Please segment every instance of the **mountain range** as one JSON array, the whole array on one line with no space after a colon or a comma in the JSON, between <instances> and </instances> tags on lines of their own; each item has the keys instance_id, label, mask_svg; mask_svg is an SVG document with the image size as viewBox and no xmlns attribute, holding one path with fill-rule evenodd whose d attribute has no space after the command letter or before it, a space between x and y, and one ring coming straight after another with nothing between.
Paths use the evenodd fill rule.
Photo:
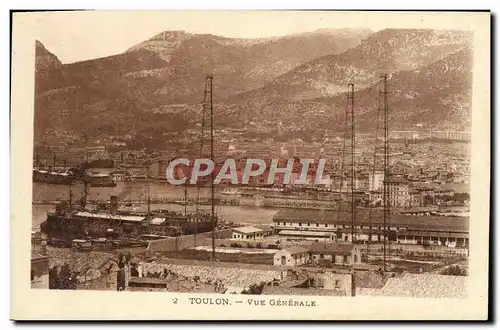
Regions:
<instances>
[{"instance_id":1,"label":"mountain range","mask_svg":"<svg viewBox=\"0 0 500 330\"><path fill-rule=\"evenodd\" d=\"M370 129L375 118L379 76L383 73L389 75L391 119L396 127L407 128L408 124L417 121L437 127L466 128L469 123L471 100L472 58L471 33L459 31L414 30L387 29L376 32L364 29L317 30L319 31L276 38L252 39L239 39L203 34L193 34L182 31L166 31L132 47L120 54L86 61L64 64L40 42L36 41L35 92L35 141L41 144L54 142L64 137L77 141L125 135L133 139L147 138L151 140L165 132L173 132L195 127L199 121L205 74L214 74L214 100L218 125L245 126L249 120L266 125L274 125L277 121L309 129L340 129L345 103L345 91L348 83L354 83L356 91L356 107L361 130Z\"/></svg>"}]
</instances>

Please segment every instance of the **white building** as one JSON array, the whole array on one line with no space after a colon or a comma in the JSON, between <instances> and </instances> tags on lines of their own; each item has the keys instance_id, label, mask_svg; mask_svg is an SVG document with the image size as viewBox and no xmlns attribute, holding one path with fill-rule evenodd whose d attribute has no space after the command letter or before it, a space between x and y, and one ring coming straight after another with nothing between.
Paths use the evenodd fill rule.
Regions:
<instances>
[{"instance_id":1,"label":"white building","mask_svg":"<svg viewBox=\"0 0 500 330\"><path fill-rule=\"evenodd\" d=\"M328 244L324 243L313 243L309 248L311 259L315 261L326 260L330 261L332 264L339 265L348 266L361 263L361 253L359 249L356 245L352 244L340 244L332 243Z\"/></svg>"},{"instance_id":2,"label":"white building","mask_svg":"<svg viewBox=\"0 0 500 330\"><path fill-rule=\"evenodd\" d=\"M383 172L379 171L377 171L377 172L369 174L369 190L372 191L378 191L383 190L384 174Z\"/></svg>"},{"instance_id":3,"label":"white building","mask_svg":"<svg viewBox=\"0 0 500 330\"><path fill-rule=\"evenodd\" d=\"M257 239L264 237L264 231L261 229L249 226L245 226L245 227L234 228L232 234L232 239L254 240Z\"/></svg>"},{"instance_id":4,"label":"white building","mask_svg":"<svg viewBox=\"0 0 500 330\"><path fill-rule=\"evenodd\" d=\"M331 243L314 243L309 246L296 246L281 250L275 253L273 262L275 266L292 266L297 267L309 263L327 261L335 265L344 266L349 266L361 263L361 254L360 250L356 245L350 244L339 244L329 242Z\"/></svg>"},{"instance_id":5,"label":"white building","mask_svg":"<svg viewBox=\"0 0 500 330\"><path fill-rule=\"evenodd\" d=\"M304 247L298 246L296 247L292 247L285 249L279 251L275 253L274 258L274 266L299 266L309 262L310 258L309 250Z\"/></svg>"}]
</instances>

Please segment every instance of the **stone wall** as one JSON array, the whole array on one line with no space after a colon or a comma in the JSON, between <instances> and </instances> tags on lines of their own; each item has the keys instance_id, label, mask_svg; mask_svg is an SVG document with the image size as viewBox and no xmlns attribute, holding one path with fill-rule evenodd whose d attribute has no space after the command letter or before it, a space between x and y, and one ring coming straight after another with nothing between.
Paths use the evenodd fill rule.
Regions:
<instances>
[{"instance_id":1,"label":"stone wall","mask_svg":"<svg viewBox=\"0 0 500 330\"><path fill-rule=\"evenodd\" d=\"M117 279L116 270L108 273L104 273L99 277L90 279L90 280L79 282L77 285L77 290L106 290L117 291Z\"/></svg>"},{"instance_id":2,"label":"stone wall","mask_svg":"<svg viewBox=\"0 0 500 330\"><path fill-rule=\"evenodd\" d=\"M187 235L162 239L153 241L149 243L147 250L155 252L156 251L160 252L163 251L180 251L180 250L193 248L197 246L201 246L206 245L211 243L212 232L207 232L196 235L196 241L195 239L195 235ZM232 234L232 229L223 229L215 232L216 238L219 239L223 239L230 238Z\"/></svg>"},{"instance_id":3,"label":"stone wall","mask_svg":"<svg viewBox=\"0 0 500 330\"><path fill-rule=\"evenodd\" d=\"M270 243L257 240L245 240L223 239L216 239L215 244L216 242L216 247L220 247L222 246L227 247L231 247L231 244L237 244L240 246L238 247L247 248L250 244L250 248L254 248L265 249L267 248L272 249L279 249L281 248L279 244L276 244L272 242ZM211 240L206 240L206 244L203 245L211 245ZM268 247L269 245L273 246L274 244L274 247Z\"/></svg>"},{"instance_id":4,"label":"stone wall","mask_svg":"<svg viewBox=\"0 0 500 330\"><path fill-rule=\"evenodd\" d=\"M253 267L251 268L247 265L233 264L217 263L208 264L204 263L190 264L186 262L182 263L178 261L163 264L153 263L141 263L142 271L144 277L148 277L148 274L159 273L165 277L165 271L169 272L168 277L172 280L189 280L194 281L196 279L201 283L210 284L219 281L226 287L234 286L239 287L246 287L255 284L274 282L274 280L281 281L287 273L278 268L268 267Z\"/></svg>"}]
</instances>

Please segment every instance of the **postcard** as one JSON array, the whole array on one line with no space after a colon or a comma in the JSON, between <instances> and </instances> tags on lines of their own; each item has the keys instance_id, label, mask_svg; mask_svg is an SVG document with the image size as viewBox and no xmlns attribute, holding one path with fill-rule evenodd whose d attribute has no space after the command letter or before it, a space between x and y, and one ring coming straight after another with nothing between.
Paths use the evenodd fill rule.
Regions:
<instances>
[{"instance_id":1,"label":"postcard","mask_svg":"<svg viewBox=\"0 0 500 330\"><path fill-rule=\"evenodd\" d=\"M20 320L482 320L488 319L490 63L490 12L212 11L51 11L14 13L12 26L11 191L11 319Z\"/></svg>"}]
</instances>

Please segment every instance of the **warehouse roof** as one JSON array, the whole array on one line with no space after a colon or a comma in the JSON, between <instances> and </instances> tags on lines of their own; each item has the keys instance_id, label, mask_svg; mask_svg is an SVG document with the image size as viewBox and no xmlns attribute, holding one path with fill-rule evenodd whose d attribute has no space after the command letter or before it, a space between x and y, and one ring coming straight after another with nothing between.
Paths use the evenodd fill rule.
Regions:
<instances>
[{"instance_id":1,"label":"warehouse roof","mask_svg":"<svg viewBox=\"0 0 500 330\"><path fill-rule=\"evenodd\" d=\"M457 216L417 216L397 214L391 214L388 222L391 226L410 227L420 227L467 231L469 228L469 217ZM326 210L296 209L284 209L277 212L273 219L274 222L286 221L293 222L341 224L351 224L351 216L348 211ZM383 224L383 211L379 209L375 209L371 210L366 208L359 208L356 212L356 223L366 225L379 225Z\"/></svg>"},{"instance_id":2,"label":"warehouse roof","mask_svg":"<svg viewBox=\"0 0 500 330\"><path fill-rule=\"evenodd\" d=\"M260 232L264 231L262 229L249 226L245 226L243 227L233 228L233 231L236 231L241 233L248 234Z\"/></svg>"},{"instance_id":3,"label":"warehouse roof","mask_svg":"<svg viewBox=\"0 0 500 330\"><path fill-rule=\"evenodd\" d=\"M282 230L278 233L281 235L298 236L312 236L329 237L333 235L335 235L335 233L324 232L318 231L305 231L287 230Z\"/></svg>"},{"instance_id":4,"label":"warehouse roof","mask_svg":"<svg viewBox=\"0 0 500 330\"><path fill-rule=\"evenodd\" d=\"M314 243L309 246L309 250L313 253L325 253L346 254L350 254L354 248L354 245L350 244L325 243Z\"/></svg>"},{"instance_id":5,"label":"warehouse roof","mask_svg":"<svg viewBox=\"0 0 500 330\"><path fill-rule=\"evenodd\" d=\"M296 254L305 253L309 251L308 249L302 246L294 246L282 250L280 251L284 251L288 252L293 255Z\"/></svg>"}]
</instances>

